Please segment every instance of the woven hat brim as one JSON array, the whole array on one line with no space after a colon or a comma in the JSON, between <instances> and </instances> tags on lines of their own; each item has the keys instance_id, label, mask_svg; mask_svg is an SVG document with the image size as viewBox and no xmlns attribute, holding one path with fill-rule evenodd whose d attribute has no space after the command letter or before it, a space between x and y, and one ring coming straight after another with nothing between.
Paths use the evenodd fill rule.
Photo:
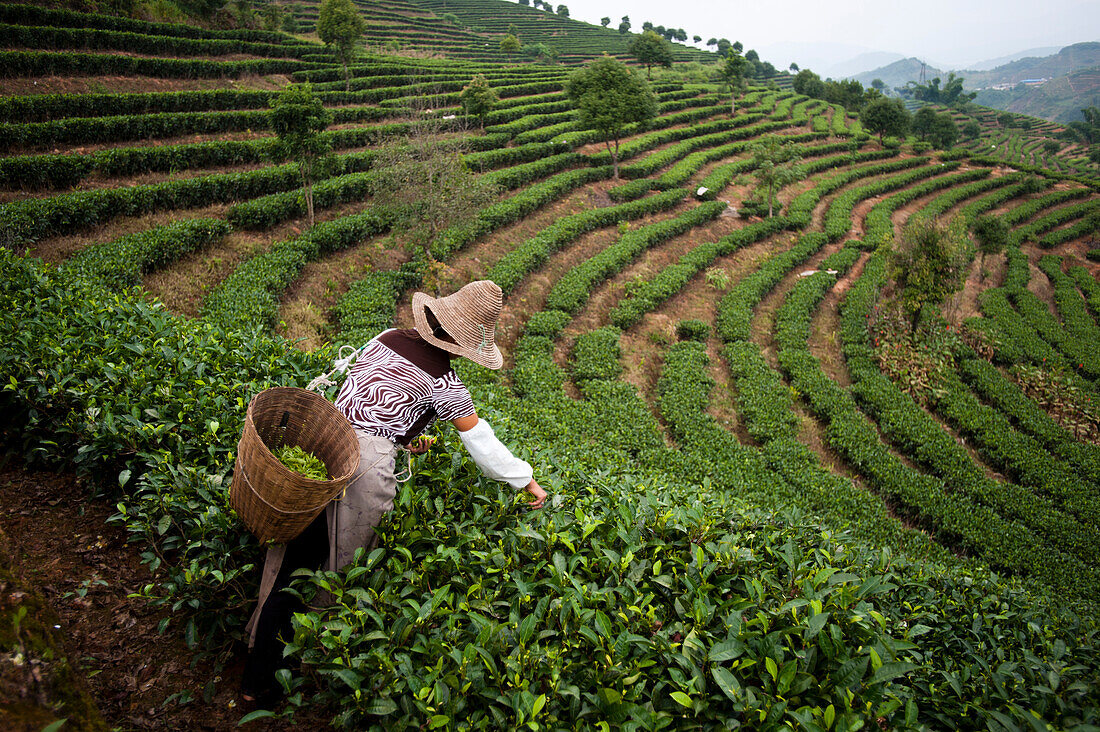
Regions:
<instances>
[{"instance_id":1,"label":"woven hat brim","mask_svg":"<svg viewBox=\"0 0 1100 732\"><path fill-rule=\"evenodd\" d=\"M461 356L492 370L499 370L503 365L503 356L493 341L479 351L478 349L442 340L434 335L426 317L426 309L440 301L422 292L415 292L412 297L412 307L415 326L418 333L425 341L450 353ZM433 307L432 312L443 327L450 332L447 327L448 314Z\"/></svg>"}]
</instances>

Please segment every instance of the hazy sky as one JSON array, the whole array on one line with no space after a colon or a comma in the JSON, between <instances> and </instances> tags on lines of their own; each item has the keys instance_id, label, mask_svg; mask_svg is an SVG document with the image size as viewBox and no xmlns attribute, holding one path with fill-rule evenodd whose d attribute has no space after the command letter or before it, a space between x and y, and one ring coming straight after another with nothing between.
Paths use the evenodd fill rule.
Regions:
<instances>
[{"instance_id":1,"label":"hazy sky","mask_svg":"<svg viewBox=\"0 0 1100 732\"><path fill-rule=\"evenodd\" d=\"M813 65L812 57L821 55L804 48L802 60L789 44L840 44L829 53L836 64L864 51L893 52L955 67L1032 48L1067 45L1078 42L1100 40L1100 0L926 0L915 2L852 0L790 0L775 2L764 0L715 2L710 0L554 0L554 4L564 1L573 18L597 24L602 16L612 17L612 27L617 27L621 15L629 15L636 32L647 19L660 26L683 28L690 36L725 37L761 51L763 58L784 69L792 60L803 66Z\"/></svg>"}]
</instances>

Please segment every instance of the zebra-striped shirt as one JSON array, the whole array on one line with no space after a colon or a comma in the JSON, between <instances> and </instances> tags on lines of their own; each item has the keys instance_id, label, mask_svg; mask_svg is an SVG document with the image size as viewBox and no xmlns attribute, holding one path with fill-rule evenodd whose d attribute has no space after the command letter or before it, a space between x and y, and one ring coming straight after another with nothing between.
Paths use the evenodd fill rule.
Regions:
<instances>
[{"instance_id":1,"label":"zebra-striped shirt","mask_svg":"<svg viewBox=\"0 0 1100 732\"><path fill-rule=\"evenodd\" d=\"M473 414L475 409L469 392L450 366L448 353L426 342L412 329L386 331L367 343L360 353L336 399L336 405L356 429L406 445L437 419L451 420Z\"/></svg>"}]
</instances>

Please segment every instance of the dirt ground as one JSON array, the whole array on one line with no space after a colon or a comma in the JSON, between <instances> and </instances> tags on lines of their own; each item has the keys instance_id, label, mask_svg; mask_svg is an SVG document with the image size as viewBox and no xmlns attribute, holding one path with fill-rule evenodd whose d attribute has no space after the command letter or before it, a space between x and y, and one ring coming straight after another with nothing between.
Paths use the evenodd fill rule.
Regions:
<instances>
[{"instance_id":1,"label":"dirt ground","mask_svg":"<svg viewBox=\"0 0 1100 732\"><path fill-rule=\"evenodd\" d=\"M181 636L182 624L175 623L161 636L157 626L172 613L132 596L152 577L140 560L140 547L126 543L125 530L105 523L115 509L104 501L89 498L89 488L74 475L27 470L15 459L0 469L0 528L10 539L17 572L25 584L37 588L60 619L66 654L73 667L86 676L93 697L109 727L122 730L182 730L225 731L239 729L238 721L252 709L239 698L239 680L244 657L244 647L234 648L222 668L209 659L196 660ZM297 725L268 719L245 727L264 730L327 729L331 712L298 713Z\"/></svg>"}]
</instances>

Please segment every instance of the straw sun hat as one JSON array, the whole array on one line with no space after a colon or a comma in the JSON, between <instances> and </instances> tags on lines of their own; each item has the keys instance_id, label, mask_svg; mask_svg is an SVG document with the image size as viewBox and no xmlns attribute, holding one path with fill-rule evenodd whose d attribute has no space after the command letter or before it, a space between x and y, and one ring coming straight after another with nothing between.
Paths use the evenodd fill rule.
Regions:
<instances>
[{"instance_id":1,"label":"straw sun hat","mask_svg":"<svg viewBox=\"0 0 1100 732\"><path fill-rule=\"evenodd\" d=\"M424 340L448 352L465 357L478 364L494 370L503 366L503 358L495 342L495 329L502 307L502 291L495 282L488 280L478 280L467 284L453 294L440 298L434 298L422 292L415 292L411 302L416 329ZM428 320L428 310L432 314L453 341L444 340L436 336Z\"/></svg>"}]
</instances>

